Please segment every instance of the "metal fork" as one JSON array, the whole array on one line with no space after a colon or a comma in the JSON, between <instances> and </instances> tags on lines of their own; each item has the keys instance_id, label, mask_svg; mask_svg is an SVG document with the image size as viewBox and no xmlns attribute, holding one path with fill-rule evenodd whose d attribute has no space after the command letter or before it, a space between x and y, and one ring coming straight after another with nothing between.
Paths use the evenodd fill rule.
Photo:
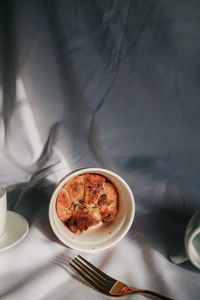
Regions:
<instances>
[{"instance_id":1,"label":"metal fork","mask_svg":"<svg viewBox=\"0 0 200 300\"><path fill-rule=\"evenodd\" d=\"M69 263L71 267L77 271L80 275L83 278L93 287L97 290L104 294L111 296L122 296L128 294L141 294L157 300L174 300L172 299L149 290L139 289L134 289L130 288L125 284L109 276L96 267L85 259L79 255L75 258Z\"/></svg>"}]
</instances>

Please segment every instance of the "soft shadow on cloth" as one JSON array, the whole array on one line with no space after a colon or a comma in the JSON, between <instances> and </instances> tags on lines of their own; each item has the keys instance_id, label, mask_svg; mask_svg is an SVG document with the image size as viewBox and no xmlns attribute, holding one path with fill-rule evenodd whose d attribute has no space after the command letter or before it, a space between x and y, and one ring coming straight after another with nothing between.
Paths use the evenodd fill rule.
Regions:
<instances>
[{"instance_id":1,"label":"soft shadow on cloth","mask_svg":"<svg viewBox=\"0 0 200 300\"><path fill-rule=\"evenodd\" d=\"M184 160L180 157L175 157L175 165L172 157L164 157L156 158L145 156L139 157L133 157L130 159L121 157L115 160L115 165L130 185L134 194L136 201L136 212L133 224L127 236L133 243L137 242L137 233L139 233L147 239L149 244L164 257L168 260L172 250L184 242L184 235L186 227L191 217L198 207L199 203L198 193L195 193L195 176L189 169L190 161ZM195 269L189 262L179 265L183 268L193 271ZM185 168L188 172L182 172ZM190 181L192 174L194 179Z\"/></svg>"},{"instance_id":2,"label":"soft shadow on cloth","mask_svg":"<svg viewBox=\"0 0 200 300\"><path fill-rule=\"evenodd\" d=\"M29 198L26 205L24 200L23 203L23 207L29 206L32 219L39 209L38 205L42 206L46 202L45 199L49 201L51 193L55 187L55 184L46 178L54 171L56 165L59 164L59 161L51 162L53 152L53 148L55 140L56 131L59 124L55 124L51 130L48 138L43 148L43 150L39 158L36 162L34 166L32 166L32 174L29 181L12 186L8 186L7 190L8 192L8 197L9 205L10 209L15 209L19 207L21 201L26 199L24 198ZM46 212L48 210L46 206Z\"/></svg>"},{"instance_id":3,"label":"soft shadow on cloth","mask_svg":"<svg viewBox=\"0 0 200 300\"><path fill-rule=\"evenodd\" d=\"M1 115L3 122L1 132L4 132L0 148L10 160L18 165L19 162L15 161L7 147L7 143L9 138L9 133L10 125L13 113L16 106L16 91L17 69L17 49L15 39L15 32L14 21L15 23L13 1L1 1L1 32L2 32L1 39L1 63L0 82L2 90L2 111ZM53 145L55 140L55 136L58 124L55 124L50 130L49 135L43 149L41 155L33 166L26 168L25 167L28 177L31 173L31 177L28 182L20 184L16 186L8 186L8 192L15 189L19 191L19 196L14 201L11 206L12 210L16 207L26 192L31 189L50 174L52 169L59 161L53 162L51 161L53 150Z\"/></svg>"},{"instance_id":4,"label":"soft shadow on cloth","mask_svg":"<svg viewBox=\"0 0 200 300\"><path fill-rule=\"evenodd\" d=\"M17 64L16 55L17 51L15 42L14 21L14 11L12 7L12 1L1 1L1 20L0 24L1 28L1 59L0 63L1 69L0 76L3 102L2 107L2 115L4 124L5 132L5 142L7 139L7 132L10 122L13 110L14 112L16 93L16 84Z\"/></svg>"},{"instance_id":5,"label":"soft shadow on cloth","mask_svg":"<svg viewBox=\"0 0 200 300\"><path fill-rule=\"evenodd\" d=\"M69 133L69 138L76 147L82 150L74 163L81 165L87 154L90 164L106 167L106 163L100 150L102 146L97 143L97 132L95 122L95 115L105 100L114 82L118 70L121 54L129 13L130 3L121 1L96 2L88 1L83 5L81 1L69 2L63 5L62 1L47 1L47 16L48 24L61 76L60 80L67 99L66 104L65 118L63 121L63 127L70 128ZM93 63L88 66L86 62L89 54ZM71 148L70 154L74 152ZM85 68L89 69L85 73ZM90 14L89 18L86 13Z\"/></svg>"}]
</instances>

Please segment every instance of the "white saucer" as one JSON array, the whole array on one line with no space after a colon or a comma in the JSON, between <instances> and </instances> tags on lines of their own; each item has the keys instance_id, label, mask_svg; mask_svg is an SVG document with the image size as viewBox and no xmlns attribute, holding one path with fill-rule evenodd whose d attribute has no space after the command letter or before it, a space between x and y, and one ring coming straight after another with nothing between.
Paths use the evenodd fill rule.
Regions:
<instances>
[{"instance_id":1,"label":"white saucer","mask_svg":"<svg viewBox=\"0 0 200 300\"><path fill-rule=\"evenodd\" d=\"M0 252L4 251L13 246L17 244L25 238L27 234L29 229L29 225L26 219L22 216L15 212L11 211L7 211L7 215L6 226L5 231L2 237L0 237Z\"/></svg>"}]
</instances>

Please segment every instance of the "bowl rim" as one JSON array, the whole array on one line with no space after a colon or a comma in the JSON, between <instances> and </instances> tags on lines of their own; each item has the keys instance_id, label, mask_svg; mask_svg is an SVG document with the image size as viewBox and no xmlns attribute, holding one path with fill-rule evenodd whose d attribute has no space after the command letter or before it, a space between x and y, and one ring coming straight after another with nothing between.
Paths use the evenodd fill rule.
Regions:
<instances>
[{"instance_id":1,"label":"bowl rim","mask_svg":"<svg viewBox=\"0 0 200 300\"><path fill-rule=\"evenodd\" d=\"M73 250L91 253L102 251L108 249L112 247L120 241L121 241L123 237L127 234L131 227L135 216L135 199L133 193L131 189L125 180L120 176L114 172L110 170L104 168L94 167L87 167L85 168L81 168L70 172L63 177L58 183L52 193L51 196L49 204L49 210L48 212L50 224L52 229L54 233L57 237L64 245ZM131 205L131 209L129 218L125 227L118 235L118 237L113 240L114 241L109 242L104 246L98 248L94 248L86 249L73 245L73 244L74 243L69 240L66 241L63 237L63 235L58 228L54 219L53 212L56 199L55 199L62 185L64 185L67 181L76 176L87 173L93 173L101 174L97 172L103 172L116 178L123 183L129 195Z\"/></svg>"}]
</instances>

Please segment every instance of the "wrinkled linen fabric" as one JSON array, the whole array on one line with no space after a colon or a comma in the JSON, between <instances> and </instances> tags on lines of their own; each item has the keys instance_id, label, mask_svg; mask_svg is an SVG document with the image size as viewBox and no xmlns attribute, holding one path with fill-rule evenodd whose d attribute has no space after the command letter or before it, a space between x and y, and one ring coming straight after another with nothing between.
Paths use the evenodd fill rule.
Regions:
<instances>
[{"instance_id":1,"label":"wrinkled linen fabric","mask_svg":"<svg viewBox=\"0 0 200 300\"><path fill-rule=\"evenodd\" d=\"M200 141L199 137L200 121L200 63L200 1L155 1L151 0L75 1L48 0L44 1L20 1L1 2L1 50L0 139L0 184L7 188L8 208L22 214L28 220L30 227L28 235L21 243L0 254L0 299L6 300L23 299L29 300L54 299L105 299L106 297L89 287L70 269L68 262L79 253L110 275L134 287L153 290L175 299L189 299L198 300L200 292L199 271L188 262L181 265L173 265L169 259L170 251L183 242L185 228L191 216L200 206ZM107 168L117 173L127 181L135 195L136 209L134 222L126 237L111 249L93 254L77 252L64 246L55 236L48 221L48 207L52 191L63 176L76 169L95 166ZM134 299L139 299L143 297L135 294ZM130 299L134 296L125 296L124 299Z\"/></svg>"}]
</instances>

